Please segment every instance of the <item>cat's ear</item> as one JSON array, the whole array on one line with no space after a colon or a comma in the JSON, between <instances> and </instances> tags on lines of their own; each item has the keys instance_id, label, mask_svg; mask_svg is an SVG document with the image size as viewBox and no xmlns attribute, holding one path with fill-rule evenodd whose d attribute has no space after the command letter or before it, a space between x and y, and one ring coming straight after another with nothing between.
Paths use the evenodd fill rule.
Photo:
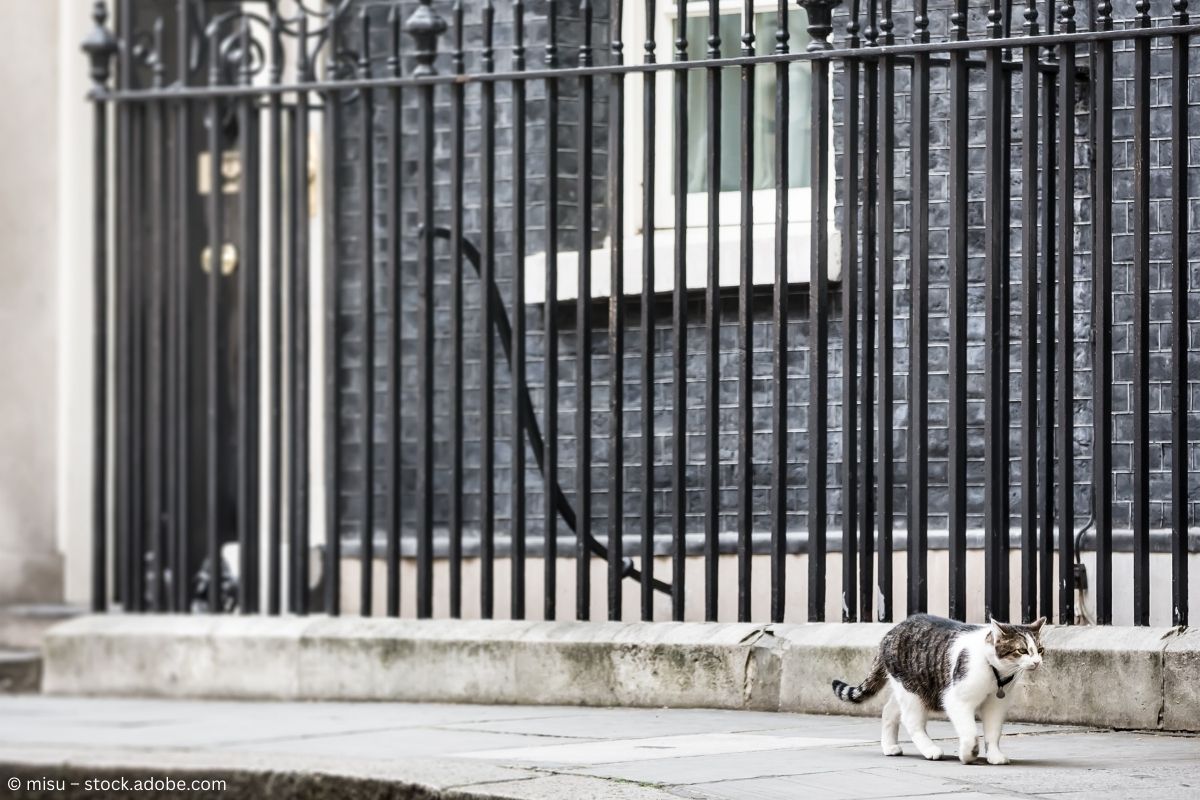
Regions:
<instances>
[{"instance_id":1,"label":"cat's ear","mask_svg":"<svg viewBox=\"0 0 1200 800\"><path fill-rule=\"evenodd\" d=\"M1035 635L1040 633L1041 629L1047 621L1047 617L1042 616L1028 626Z\"/></svg>"},{"instance_id":2,"label":"cat's ear","mask_svg":"<svg viewBox=\"0 0 1200 800\"><path fill-rule=\"evenodd\" d=\"M989 639L994 644L1004 638L1006 634L1003 624L997 621L993 618L990 618L990 628Z\"/></svg>"}]
</instances>

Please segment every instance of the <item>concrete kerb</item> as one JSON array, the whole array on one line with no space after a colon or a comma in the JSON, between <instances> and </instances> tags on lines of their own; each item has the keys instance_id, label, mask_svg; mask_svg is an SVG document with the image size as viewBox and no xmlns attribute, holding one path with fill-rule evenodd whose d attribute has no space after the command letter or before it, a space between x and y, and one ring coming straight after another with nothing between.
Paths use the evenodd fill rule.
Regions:
<instances>
[{"instance_id":1,"label":"concrete kerb","mask_svg":"<svg viewBox=\"0 0 1200 800\"><path fill-rule=\"evenodd\" d=\"M887 624L796 624L553 622L418 620L311 617L299 618L101 615L70 620L52 629L46 637L44 691L55 694L251 699L354 700L655 707L690 707L877 715L879 700L856 706L839 702L829 688L833 678L856 682L866 675ZM1200 731L1200 633L1148 628L1048 627L1046 665L1018 691L1013 720L1123 728Z\"/></svg>"},{"instance_id":2,"label":"concrete kerb","mask_svg":"<svg viewBox=\"0 0 1200 800\"><path fill-rule=\"evenodd\" d=\"M1044 668L1028 677L1014 704L1013 713L1022 721L1078 723L1123 729L1160 729L1163 703L1163 654L1171 629L1121 627L1109 628L1065 626L1047 629L1043 636L1046 649Z\"/></svg>"},{"instance_id":3,"label":"concrete kerb","mask_svg":"<svg viewBox=\"0 0 1200 800\"><path fill-rule=\"evenodd\" d=\"M874 716L880 713L882 702L879 696L859 704L843 703L832 693L831 682L836 679L855 685L868 676L883 635L893 626L880 623L851 624L825 623L775 626L776 634L783 642L783 672L781 677L780 710L803 713L849 714Z\"/></svg>"},{"instance_id":4,"label":"concrete kerb","mask_svg":"<svg viewBox=\"0 0 1200 800\"><path fill-rule=\"evenodd\" d=\"M1200 731L1200 631L1194 630L1177 631L1165 640L1163 668L1162 715L1160 727L1166 730Z\"/></svg>"},{"instance_id":5,"label":"concrete kerb","mask_svg":"<svg viewBox=\"0 0 1200 800\"><path fill-rule=\"evenodd\" d=\"M372 619L346 625L343 619L315 619L303 634L300 665L301 692L304 697L479 703L651 706L660 705L730 708L774 708L777 698L755 691L747 694L746 687L770 686L770 681L755 680L755 661L746 661L743 639L758 628L747 625L696 626L679 624L610 623L444 622Z\"/></svg>"}]
</instances>

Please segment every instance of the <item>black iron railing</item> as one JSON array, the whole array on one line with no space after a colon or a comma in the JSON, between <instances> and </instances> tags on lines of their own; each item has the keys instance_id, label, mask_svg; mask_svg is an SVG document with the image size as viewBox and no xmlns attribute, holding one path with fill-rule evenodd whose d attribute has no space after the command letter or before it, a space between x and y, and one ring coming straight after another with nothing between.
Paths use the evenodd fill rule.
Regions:
<instances>
[{"instance_id":1,"label":"black iron railing","mask_svg":"<svg viewBox=\"0 0 1200 800\"><path fill-rule=\"evenodd\" d=\"M1112 7L987 2L982 31L968 31L970 6L954 0L945 30L925 0L898 17L889 2L668 3L612 4L508 4L383 0L118 3L115 35L101 1L88 42L96 117L96 462L93 607L138 610L340 613L350 563L360 613L372 613L380 564L384 612L398 615L410 595L416 616L466 614L464 564L476 565L479 615L490 618L506 585L509 617L527 616L527 560L541 558L541 617L558 615L559 522L567 527L577 619L592 615L592 554L606 563L606 615L620 620L626 583L638 582L638 617L652 619L661 594L672 618L717 619L736 582L736 618L819 619L840 605L843 620L891 620L904 610L1112 623L1116 611L1149 625L1153 561L1170 576L1170 622L1188 622L1191 454L1189 391L1189 42L1198 31L1183 0L1160 10L1141 0L1118 25ZM1114 551L1131 550L1131 610L1114 596ZM931 599L931 551L945 551L945 591ZM806 578L806 614L789 611L789 579ZM828 600L828 549L841 560L839 602ZM697 15L707 20L703 59L685 37ZM807 46L790 46L796 15L803 15ZM736 563L736 581L721 587L721 561ZM983 575L982 607L973 607L973 574ZM767 556L769 578L756 581L755 554ZM738 75L738 97L723 96L729 72ZM739 49L722 49L735 17ZM641 285L627 284L627 264L639 264ZM793 88L807 89L807 108L793 106ZM639 55L622 38L645 34ZM639 139L642 164L625 169ZM1080 558L1091 543L1093 578Z\"/></svg>"}]
</instances>

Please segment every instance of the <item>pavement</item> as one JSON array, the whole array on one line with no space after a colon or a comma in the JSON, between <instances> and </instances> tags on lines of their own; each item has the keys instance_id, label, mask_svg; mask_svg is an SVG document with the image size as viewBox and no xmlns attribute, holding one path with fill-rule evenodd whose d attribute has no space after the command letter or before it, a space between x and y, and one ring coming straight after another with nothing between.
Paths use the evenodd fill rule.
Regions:
<instances>
[{"instance_id":1,"label":"pavement","mask_svg":"<svg viewBox=\"0 0 1200 800\"><path fill-rule=\"evenodd\" d=\"M318 797L477 798L665 800L669 798L996 798L1200 798L1200 737L1025 724L1007 725L1004 750L1014 763L1004 766L924 761L906 741L904 756L889 758L879 752L877 719L736 711L370 703L282 703L0 696L0 786L12 797ZM225 781L221 784L192 785L183 793L107 789L123 779L173 776ZM954 734L946 721L933 721L929 733L950 753Z\"/></svg>"}]
</instances>

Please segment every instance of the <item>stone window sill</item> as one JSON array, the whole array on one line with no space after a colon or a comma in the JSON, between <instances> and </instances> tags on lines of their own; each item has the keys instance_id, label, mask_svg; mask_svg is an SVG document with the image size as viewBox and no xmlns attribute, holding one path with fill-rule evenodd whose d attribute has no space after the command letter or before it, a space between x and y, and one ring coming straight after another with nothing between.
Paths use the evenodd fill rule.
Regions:
<instances>
[{"instance_id":1,"label":"stone window sill","mask_svg":"<svg viewBox=\"0 0 1200 800\"><path fill-rule=\"evenodd\" d=\"M806 222L793 222L788 225L788 266L787 279L789 284L807 284L811 278L810 225ZM754 285L773 285L775 281L775 227L770 223L753 225L752 273ZM720 287L740 286L740 268L741 229L736 224L718 227L719 268L718 281ZM686 289L694 290L707 288L707 266L708 232L707 228L688 228L686 243ZM658 230L653 233L655 293L672 292L675 287L675 263L674 230ZM642 292L643 252L647 236L636 234L624 239L623 295L636 296ZM609 298L612 293L611 268L611 242L606 239L601 248L591 250L591 299ZM578 296L578 251L559 251L557 258L557 301L574 301ZM531 254L525 260L524 300L527 305L545 303L546 253ZM841 276L840 237L830 235L828 279L837 282Z\"/></svg>"}]
</instances>

